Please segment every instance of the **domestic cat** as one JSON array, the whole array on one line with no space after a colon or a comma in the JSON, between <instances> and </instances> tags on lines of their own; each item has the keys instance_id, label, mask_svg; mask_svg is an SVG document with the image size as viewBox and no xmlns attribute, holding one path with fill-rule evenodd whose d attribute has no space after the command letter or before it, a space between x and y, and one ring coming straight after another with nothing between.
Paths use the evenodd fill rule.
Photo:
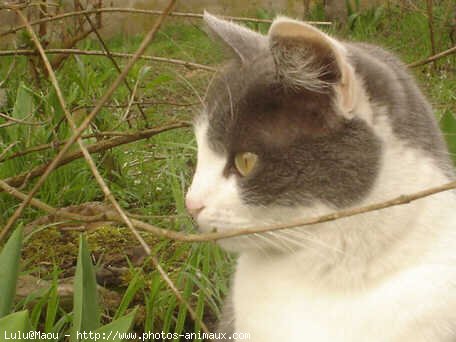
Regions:
<instances>
[{"instance_id":1,"label":"domestic cat","mask_svg":"<svg viewBox=\"0 0 456 342\"><path fill-rule=\"evenodd\" d=\"M209 87L202 113L194 120L198 148L196 172L186 198L186 206L202 231L221 231L283 223L386 200L443 184L455 179L454 169L431 108L405 67L395 56L378 47L359 43L342 42L305 23L282 17L275 19L266 36L205 13L204 18L209 30L233 55L232 61L215 76ZM219 328L227 340L235 333L246 333L253 342L287 341L414 342L456 342L456 193L447 191L406 204L320 224L220 240L221 247L239 254L236 269Z\"/></svg>"}]
</instances>

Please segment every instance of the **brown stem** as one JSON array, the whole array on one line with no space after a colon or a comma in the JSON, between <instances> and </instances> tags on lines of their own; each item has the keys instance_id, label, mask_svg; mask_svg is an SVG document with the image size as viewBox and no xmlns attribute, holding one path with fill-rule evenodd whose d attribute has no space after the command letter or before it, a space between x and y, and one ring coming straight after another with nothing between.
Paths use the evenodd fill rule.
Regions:
<instances>
[{"instance_id":1,"label":"brown stem","mask_svg":"<svg viewBox=\"0 0 456 342\"><path fill-rule=\"evenodd\" d=\"M71 38L70 38L63 42L63 48L66 49L70 49L74 47L78 42L83 40L92 33L92 29L88 29L88 30L83 31L75 36ZM53 59L51 65L53 69L58 69L64 61L68 58L70 54L60 54Z\"/></svg>"},{"instance_id":2,"label":"brown stem","mask_svg":"<svg viewBox=\"0 0 456 342\"><path fill-rule=\"evenodd\" d=\"M97 29L97 25L92 21L89 14L84 14L85 17L91 28L95 34L103 49L106 54L111 61L115 68L119 74L122 72L120 67L117 62L114 58L109 49L107 45ZM138 109L146 123L146 127L148 126L147 121L147 117L141 105L137 104ZM133 95L133 90L129 83L127 79L125 79L124 82L125 85L129 91L130 95ZM98 13L97 16L98 27L101 27L101 13ZM79 0L75 0L80 8L83 10L85 10ZM134 96L131 97L134 99ZM127 122L130 124L130 121Z\"/></svg>"},{"instance_id":3,"label":"brown stem","mask_svg":"<svg viewBox=\"0 0 456 342\"><path fill-rule=\"evenodd\" d=\"M111 149L115 147L151 137L157 134L170 130L183 127L187 127L190 125L185 122L179 122L177 123L171 124L161 127L148 129L132 133L109 139L102 140L96 143L85 146L90 153L99 153ZM30 179L32 179L43 175L49 166L50 163L46 163L36 167L29 171L3 180L5 182L11 186L17 187L22 185L28 174ZM84 156L81 151L73 151L64 155L54 167L57 168L67 164ZM68 140L65 142L59 142L55 144L49 144L38 146L27 152L29 153L67 144ZM88 138L94 137L96 135L89 135ZM19 155L24 155L25 150Z\"/></svg>"},{"instance_id":4,"label":"brown stem","mask_svg":"<svg viewBox=\"0 0 456 342\"><path fill-rule=\"evenodd\" d=\"M60 20L65 18L84 15L84 13L88 14L109 13L134 13L150 15L161 15L163 11L155 10L148 10L132 8L121 8L109 7L107 8L98 8L89 10L69 12L51 17L30 22L31 25L36 25L45 22ZM273 21L269 19L264 19L229 16L219 16L221 17L230 20L242 22L266 23L270 23ZM169 15L184 18L189 18L202 19L203 15L194 13L173 12ZM18 31L25 28L24 24L0 33L0 37L17 32ZM315 25L324 25L322 26L332 25L332 23L327 21L308 21L307 23Z\"/></svg>"},{"instance_id":5,"label":"brown stem","mask_svg":"<svg viewBox=\"0 0 456 342\"><path fill-rule=\"evenodd\" d=\"M200 69L215 72L216 68L196 63L181 60L154 56L141 55L136 58L139 59L172 64L179 65L186 67L190 69ZM102 51L90 50L68 49L47 49L44 51L48 54L68 54L83 55L102 56L106 56L106 53ZM0 51L0 56L17 55L38 55L37 51L29 49L22 49L18 50L6 50ZM115 57L126 58L131 58L135 55L127 53L111 52L111 55Z\"/></svg>"},{"instance_id":6,"label":"brown stem","mask_svg":"<svg viewBox=\"0 0 456 342\"><path fill-rule=\"evenodd\" d=\"M417 61L407 65L409 67L416 67L424 65L432 62L436 60L452 54L456 53L456 45L451 48L439 53L429 57L423 60Z\"/></svg>"},{"instance_id":7,"label":"brown stem","mask_svg":"<svg viewBox=\"0 0 456 342\"><path fill-rule=\"evenodd\" d=\"M436 53L435 39L434 35L433 20L433 0L427 0L427 10L428 22L430 39L432 52L432 55L435 55Z\"/></svg>"}]
</instances>

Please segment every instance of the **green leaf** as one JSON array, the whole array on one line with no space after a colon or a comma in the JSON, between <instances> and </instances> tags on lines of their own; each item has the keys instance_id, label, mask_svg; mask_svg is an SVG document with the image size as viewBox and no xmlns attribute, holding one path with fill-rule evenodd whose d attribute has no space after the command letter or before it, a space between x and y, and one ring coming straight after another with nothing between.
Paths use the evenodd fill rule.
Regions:
<instances>
[{"instance_id":1,"label":"green leaf","mask_svg":"<svg viewBox=\"0 0 456 342\"><path fill-rule=\"evenodd\" d=\"M22 82L18 88L15 102L11 116L16 119L23 120L27 120L31 121L32 115L34 111L34 98L25 85ZM26 125L13 125L12 127L8 127L6 130L9 136L12 141L18 140L22 142L26 145L28 145L28 140L30 137L30 126Z\"/></svg>"},{"instance_id":2,"label":"green leaf","mask_svg":"<svg viewBox=\"0 0 456 342\"><path fill-rule=\"evenodd\" d=\"M18 332L23 333L30 331L30 323L27 310L15 312L0 319L0 340L3 341L7 337L12 340L16 339L14 334L17 334Z\"/></svg>"},{"instance_id":3,"label":"green leaf","mask_svg":"<svg viewBox=\"0 0 456 342\"><path fill-rule=\"evenodd\" d=\"M70 341L74 342L78 341L78 333L93 331L99 327L100 323L100 313L97 295L97 286L94 268L91 261L90 255L85 237L82 234L80 238L79 252L75 276L74 283L74 298L73 321Z\"/></svg>"},{"instance_id":4,"label":"green leaf","mask_svg":"<svg viewBox=\"0 0 456 342\"><path fill-rule=\"evenodd\" d=\"M45 321L44 330L46 333L54 331L53 330L57 314L59 304L58 289L57 290L58 285L57 272L54 272L52 285L49 291L48 296L49 298L47 303L47 307Z\"/></svg>"},{"instance_id":5,"label":"green leaf","mask_svg":"<svg viewBox=\"0 0 456 342\"><path fill-rule=\"evenodd\" d=\"M16 289L16 285L19 272L20 253L22 244L23 232L22 226L20 226L11 236L3 248L0 257L0 318L8 314L12 307Z\"/></svg>"},{"instance_id":6,"label":"green leaf","mask_svg":"<svg viewBox=\"0 0 456 342\"><path fill-rule=\"evenodd\" d=\"M93 332L94 339L86 339L83 341L100 341L100 339L104 339L115 342L119 342L122 341L128 337L127 334L130 330L132 326L134 319L137 310L135 308L132 312L108 324L101 327ZM131 336L127 339L130 340Z\"/></svg>"}]
</instances>

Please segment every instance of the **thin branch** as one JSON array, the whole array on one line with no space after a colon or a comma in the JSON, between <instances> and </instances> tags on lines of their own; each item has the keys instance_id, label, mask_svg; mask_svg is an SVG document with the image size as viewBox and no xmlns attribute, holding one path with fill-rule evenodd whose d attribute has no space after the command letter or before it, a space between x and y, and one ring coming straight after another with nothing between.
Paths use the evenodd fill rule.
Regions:
<instances>
[{"instance_id":1,"label":"thin branch","mask_svg":"<svg viewBox=\"0 0 456 342\"><path fill-rule=\"evenodd\" d=\"M149 101L143 100L141 101L134 101L133 100L132 105L138 104L138 103L142 105L155 106L166 105L180 107L188 107L200 105L200 102L186 103L181 103L169 101ZM128 107L131 103L126 103L122 104L118 104L106 105L103 107L108 108L124 108ZM78 106L77 109L82 108L92 108L95 106L91 105L84 105L82 106Z\"/></svg>"},{"instance_id":2,"label":"thin branch","mask_svg":"<svg viewBox=\"0 0 456 342\"><path fill-rule=\"evenodd\" d=\"M160 15L164 12L157 10L150 10L131 8L118 8L112 7L110 8L103 8L80 11L69 12L62 14L30 22L31 25L37 25L46 22L55 21L70 17L88 14L109 13L132 13L152 15ZM230 16L219 16L225 19L241 22L266 23L272 23L272 19L263 19L242 17ZM173 16L187 18L202 19L204 15L195 13L172 12L169 16ZM25 28L24 24L0 33L0 37L17 32L18 31ZM308 24L327 26L332 25L332 22L322 21L307 21Z\"/></svg>"},{"instance_id":3,"label":"thin branch","mask_svg":"<svg viewBox=\"0 0 456 342\"><path fill-rule=\"evenodd\" d=\"M4 149L0 154L0 163L2 160L6 155L9 151L11 149L16 145L18 144L18 141L14 142L13 142Z\"/></svg>"},{"instance_id":4,"label":"thin branch","mask_svg":"<svg viewBox=\"0 0 456 342\"><path fill-rule=\"evenodd\" d=\"M193 320L199 323L203 331L210 333L203 321L198 319L196 313L189 304L183 297L161 266L156 256L152 255L150 248L135 228L130 219L122 209L102 178L91 156L80 137L84 129L89 125L91 121L101 108L104 103L108 101L109 97L125 78L128 72L137 60L139 55L145 50L148 44L152 41L164 20L171 11L175 4L176 0L170 0L166 8L162 13L151 30L149 31L135 55L129 62L123 71L111 86L108 92L90 114L86 118L81 125L77 128L71 115L67 108L56 77L42 46L27 19L19 8L14 9L26 27L39 52L56 92L58 99L66 117L74 133L72 137L49 166L46 171L9 219L0 233L0 241L5 238L9 231L20 216L25 208L29 205L42 182L46 173L53 169L52 165L57 163L59 156L63 157L62 151L76 141L93 174L107 198L111 203L121 218L123 223L127 225L132 233L139 242L147 254L151 256L153 264L172 291L176 297L186 308Z\"/></svg>"},{"instance_id":5,"label":"thin branch","mask_svg":"<svg viewBox=\"0 0 456 342\"><path fill-rule=\"evenodd\" d=\"M165 126L156 127L139 131L131 132L105 131L82 135L81 139L88 139L104 137L130 137L131 139L110 140L108 144L108 139L102 140L93 145L93 146L101 144L103 146L101 150L93 149L92 144L87 148L93 153L101 152L118 146L140 140L149 138L154 135L163 132L173 129L180 128L189 127L191 123L183 122L179 122L171 123ZM65 144L67 140L57 141L45 144L34 146L7 156L5 150L0 156L0 163L9 160L24 156L32 153L50 149L55 149Z\"/></svg>"},{"instance_id":6,"label":"thin branch","mask_svg":"<svg viewBox=\"0 0 456 342\"><path fill-rule=\"evenodd\" d=\"M78 142L79 148L91 171L107 199L110 201L118 213L147 253L150 254L150 248L136 230L133 226L130 220L126 215L111 192L98 170L94 161L80 137L78 137L76 141ZM61 107L70 126L74 132L77 128L73 118L67 107L66 102L63 97L63 95L52 66L48 59L40 42L28 20L20 10L16 10L16 12L26 27L36 47L39 52L52 84L54 88ZM34 195L29 195L21 204L7 222L0 235L0 242L3 236L4 237L14 224L16 220L20 217L21 213L30 202Z\"/></svg>"},{"instance_id":7,"label":"thin branch","mask_svg":"<svg viewBox=\"0 0 456 342\"><path fill-rule=\"evenodd\" d=\"M35 122L14 118L3 113L0 113L0 117L1 117L9 121L13 122L17 124L28 125L36 126L40 126L48 122Z\"/></svg>"},{"instance_id":8,"label":"thin branch","mask_svg":"<svg viewBox=\"0 0 456 342\"><path fill-rule=\"evenodd\" d=\"M112 55L107 45L103 39L96 26L92 21L89 14L84 13L85 18L91 27L104 51L120 75L122 71L119 65ZM136 105L147 125L147 117L141 105L137 101ZM133 91L127 78L126 80L125 78L124 83L128 90L132 98L132 102L134 100ZM79 0L77 2L81 10L85 10Z\"/></svg>"},{"instance_id":9,"label":"thin branch","mask_svg":"<svg viewBox=\"0 0 456 342\"><path fill-rule=\"evenodd\" d=\"M190 69L200 69L215 72L216 68L205 65L200 64L176 59L152 56L145 55L141 55L136 58L144 60L180 65ZM92 50L66 49L47 49L44 51L48 54L69 54L82 55L99 56L103 56L107 57L106 53L102 51ZM29 49L20 49L18 50L8 50L0 51L0 56L17 55L36 55L39 53L37 51ZM131 58L134 56L133 54L116 52L110 52L113 57L127 58Z\"/></svg>"},{"instance_id":10,"label":"thin branch","mask_svg":"<svg viewBox=\"0 0 456 342\"><path fill-rule=\"evenodd\" d=\"M61 209L57 209L37 199L33 198L30 200L30 204L35 207L57 217L59 217L71 220L85 222L97 222L107 220L103 213L91 216L81 215L75 214ZM0 180L0 189L14 197L18 199L23 201L27 199L28 195L25 194L17 189L12 187L2 180Z\"/></svg>"},{"instance_id":11,"label":"thin branch","mask_svg":"<svg viewBox=\"0 0 456 342\"><path fill-rule=\"evenodd\" d=\"M1 124L0 123L0 128L3 128L15 125L17 125L17 123L13 122L9 122Z\"/></svg>"},{"instance_id":12,"label":"thin branch","mask_svg":"<svg viewBox=\"0 0 456 342\"><path fill-rule=\"evenodd\" d=\"M130 134L126 133L110 132L100 133L101 136L105 135L108 136L119 135L118 137L102 140L90 145L85 146L90 153L99 153L111 149L115 147L151 137L157 134L170 130L189 126L189 123L183 122L177 122L165 126L148 129L136 132ZM11 186L21 186L29 174L29 180L43 175L46 171L50 164L51 163L45 163L34 168L28 172L11 177L3 180ZM57 163L53 168L58 168L82 157L83 156L81 151L74 151L65 154ZM38 146L26 152L30 153L50 148L68 144L69 140ZM24 155L26 151L21 151L16 155L5 158L1 161ZM85 136L91 138L97 136L95 134Z\"/></svg>"},{"instance_id":13,"label":"thin branch","mask_svg":"<svg viewBox=\"0 0 456 342\"><path fill-rule=\"evenodd\" d=\"M194 234L183 233L161 228L136 219L130 219L136 228L141 229L159 237L180 241L191 242L206 242L241 236L267 232L286 229L290 229L338 220L344 218L384 209L391 207L408 204L417 200L447 191L456 189L456 180L442 185L406 195L402 195L389 200L364 206L337 211L321 216L299 220L282 224L272 225L260 227L253 227L229 231ZM83 218L78 217L76 220L87 222L95 222L97 218L101 221L109 221L122 223L122 220L115 211L105 211L102 216L96 215ZM62 218L71 218L67 216L65 211L53 208L36 199L30 203L38 208ZM28 196L8 185L6 182L0 180L0 188L17 198L22 199Z\"/></svg>"},{"instance_id":14,"label":"thin branch","mask_svg":"<svg viewBox=\"0 0 456 342\"><path fill-rule=\"evenodd\" d=\"M71 37L67 39L63 42L62 47L64 49L70 49L74 47L77 43L83 40L87 37L92 33L92 29L88 29L86 30L81 32L76 35ZM68 58L69 54L60 54L53 59L51 64L53 69L58 69L67 58Z\"/></svg>"},{"instance_id":15,"label":"thin branch","mask_svg":"<svg viewBox=\"0 0 456 342\"><path fill-rule=\"evenodd\" d=\"M139 58L139 56L143 54L149 44L153 39L165 16L161 16L151 30L146 35L133 57L129 61L122 72L114 81L106 92L99 101L97 105L85 119L72 136L62 148L57 155L46 168L34 186L29 194L28 199L32 198L64 156L77 139L80 137L83 132L90 124L93 119L102 108L105 103L109 100L114 92L127 76L129 72ZM10 222L15 221L20 213L25 207L27 203L24 201L7 223L7 227L10 226ZM0 242L7 234L9 229L3 229L0 233ZM19 12L21 11L14 7L14 6L10 8Z\"/></svg>"},{"instance_id":16,"label":"thin branch","mask_svg":"<svg viewBox=\"0 0 456 342\"><path fill-rule=\"evenodd\" d=\"M13 71L16 64L17 60L15 57L10 65L8 70L4 78L0 83L0 88L3 87L3 86L8 80Z\"/></svg>"},{"instance_id":17,"label":"thin branch","mask_svg":"<svg viewBox=\"0 0 456 342\"><path fill-rule=\"evenodd\" d=\"M70 112L68 110L59 85L53 69L35 32L25 16L20 9L14 8L17 15L26 27L28 32L40 55L46 71L56 92L57 97L71 128L75 131L76 126ZM5 238L14 225L17 220L33 198L34 195L33 190L22 202L16 209L13 214L8 220L0 233L0 242ZM77 141L81 151L90 167L95 177L99 182L101 187L103 188L104 183L97 170L94 162L82 141L78 136Z\"/></svg>"},{"instance_id":18,"label":"thin branch","mask_svg":"<svg viewBox=\"0 0 456 342\"><path fill-rule=\"evenodd\" d=\"M394 206L403 205L442 192L456 189L456 180L443 185L423 190L412 194L402 195L387 201L372 204L360 207L347 209L316 217L290 222L283 224L272 225L264 227L254 227L230 231L201 234L196 240L191 239L190 241L207 241L252 234L286 229L299 227L332 221L365 213L379 210Z\"/></svg>"},{"instance_id":19,"label":"thin branch","mask_svg":"<svg viewBox=\"0 0 456 342\"><path fill-rule=\"evenodd\" d=\"M407 66L412 68L415 67L421 66L432 62L436 60L452 54L456 53L456 44L455 46L437 54L429 57L423 60L422 60L408 64Z\"/></svg>"},{"instance_id":20,"label":"thin branch","mask_svg":"<svg viewBox=\"0 0 456 342\"><path fill-rule=\"evenodd\" d=\"M432 55L435 55L436 53L435 38L434 34L433 15L433 0L428 0L426 1L427 5L427 12L428 20L429 34L430 38Z\"/></svg>"},{"instance_id":21,"label":"thin branch","mask_svg":"<svg viewBox=\"0 0 456 342\"><path fill-rule=\"evenodd\" d=\"M176 59L144 55L140 55L139 59L184 66L190 69L200 69L215 72L217 69L213 67L205 65L182 60ZM80 55L103 56L107 56L103 51L91 50L67 49L47 49L44 51L48 54L73 54ZM423 65L452 54L456 53L456 46L455 46L425 59L408 64L407 66L412 68ZM16 50L6 50L0 51L0 56L21 55L27 56L28 55L36 55L37 51L29 49L20 49ZM130 58L134 55L127 53L111 52L112 56L122 58Z\"/></svg>"}]
</instances>

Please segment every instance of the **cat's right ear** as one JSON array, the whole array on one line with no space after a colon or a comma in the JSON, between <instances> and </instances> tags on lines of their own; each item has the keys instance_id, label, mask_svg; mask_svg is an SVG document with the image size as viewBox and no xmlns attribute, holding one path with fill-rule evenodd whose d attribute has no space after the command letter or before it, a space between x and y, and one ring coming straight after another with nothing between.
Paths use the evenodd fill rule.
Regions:
<instances>
[{"instance_id":1,"label":"cat's right ear","mask_svg":"<svg viewBox=\"0 0 456 342\"><path fill-rule=\"evenodd\" d=\"M268 48L268 41L266 37L245 27L226 20L220 19L212 15L205 10L203 18L209 29L211 34L223 43L238 58L244 63Z\"/></svg>"},{"instance_id":2,"label":"cat's right ear","mask_svg":"<svg viewBox=\"0 0 456 342\"><path fill-rule=\"evenodd\" d=\"M349 119L355 102L354 79L354 70L347 60L345 49L342 44L311 25L284 17L279 17L272 24L268 34L269 38L271 51L276 65L277 73L283 83L292 88L304 88L319 92L329 89L335 89L342 112Z\"/></svg>"}]
</instances>

